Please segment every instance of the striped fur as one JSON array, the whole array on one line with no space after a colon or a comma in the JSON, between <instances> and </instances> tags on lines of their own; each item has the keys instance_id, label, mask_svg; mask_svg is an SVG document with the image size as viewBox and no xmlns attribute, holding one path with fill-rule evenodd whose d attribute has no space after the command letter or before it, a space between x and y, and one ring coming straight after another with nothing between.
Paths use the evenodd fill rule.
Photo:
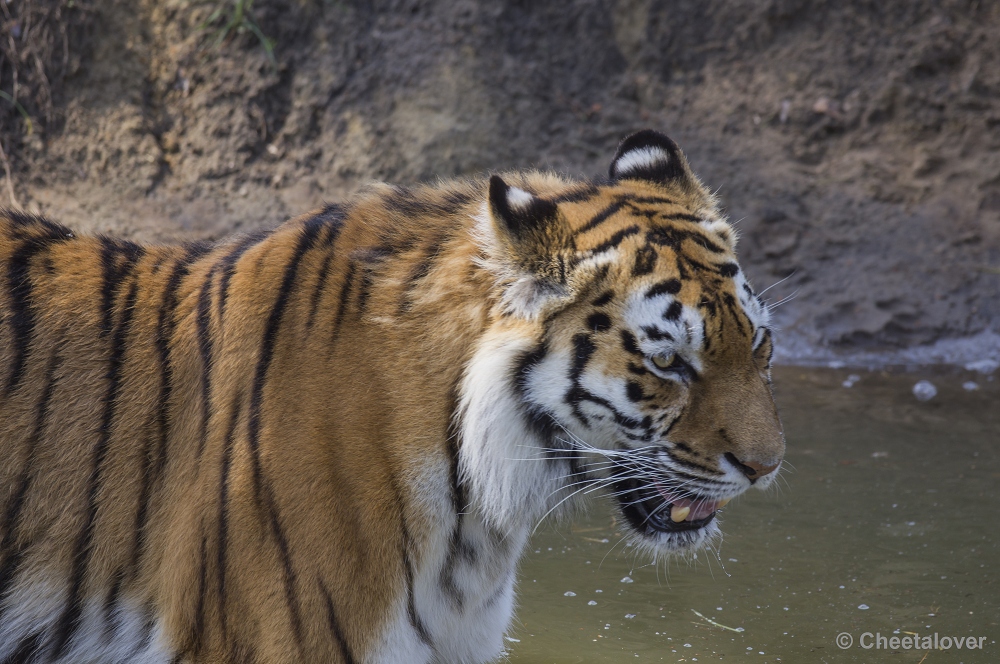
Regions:
<instances>
[{"instance_id":1,"label":"striped fur","mask_svg":"<svg viewBox=\"0 0 1000 664\"><path fill-rule=\"evenodd\" d=\"M374 185L346 206L331 205L272 230L209 245L143 246L107 237L80 237L44 219L6 210L0 220L0 662L400 662L486 662L498 656L513 609L516 562L536 522L580 489L603 488L615 497L641 543L658 552L684 552L712 537L716 523L669 525L670 500L700 509L772 480L784 449L768 383L771 341L766 310L743 279L734 255L735 236L672 142L650 131L623 141L607 181L579 182L532 171L411 189Z\"/></svg>"}]
</instances>

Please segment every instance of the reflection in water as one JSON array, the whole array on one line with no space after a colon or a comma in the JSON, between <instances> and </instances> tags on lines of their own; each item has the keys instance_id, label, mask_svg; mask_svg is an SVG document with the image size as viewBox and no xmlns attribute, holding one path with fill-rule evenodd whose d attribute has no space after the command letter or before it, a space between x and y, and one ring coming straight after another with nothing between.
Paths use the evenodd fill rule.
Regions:
<instances>
[{"instance_id":1,"label":"reflection in water","mask_svg":"<svg viewBox=\"0 0 1000 664\"><path fill-rule=\"evenodd\" d=\"M705 550L694 560L652 564L625 545L604 501L596 501L590 517L567 525L539 529L522 567L519 584L520 608L510 636L510 661L515 664L648 661L681 662L738 661L775 662L1000 662L1000 535L1000 493L994 488L1000 478L1000 381L965 372L877 373L779 368L774 377L788 444L787 463L775 490L765 493L753 491L731 503L720 517L725 537L718 554ZM864 632L899 638L950 637L984 637L982 650L952 647L947 653L902 648L862 649L858 643ZM911 389L921 379L931 380L938 392L930 401L918 402ZM837 646L837 635L848 632L854 644L846 650Z\"/></svg>"}]
</instances>

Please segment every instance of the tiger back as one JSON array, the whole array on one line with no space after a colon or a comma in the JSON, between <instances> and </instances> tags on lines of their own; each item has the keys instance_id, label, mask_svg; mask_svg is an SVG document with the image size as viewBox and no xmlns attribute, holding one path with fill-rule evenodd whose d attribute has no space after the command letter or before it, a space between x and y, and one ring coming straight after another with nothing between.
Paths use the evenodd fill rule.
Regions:
<instances>
[{"instance_id":1,"label":"tiger back","mask_svg":"<svg viewBox=\"0 0 1000 664\"><path fill-rule=\"evenodd\" d=\"M144 246L108 237L80 237L47 219L6 211L0 218L0 662L486 662L498 656L513 612L516 565L532 528L583 488L606 488L639 545L660 553L693 551L719 534L714 514L738 493L774 480L784 443L769 387L771 341L766 310L737 267L734 233L671 139L646 130L623 140L606 180L583 182L531 171L415 188L373 185L346 205L331 205L268 230L209 245Z\"/></svg>"}]
</instances>

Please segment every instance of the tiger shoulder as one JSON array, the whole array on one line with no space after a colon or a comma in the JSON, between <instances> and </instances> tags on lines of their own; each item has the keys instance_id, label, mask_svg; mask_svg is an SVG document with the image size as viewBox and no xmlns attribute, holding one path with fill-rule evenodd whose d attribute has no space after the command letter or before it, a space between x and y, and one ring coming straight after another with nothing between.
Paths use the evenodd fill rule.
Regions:
<instances>
[{"instance_id":1,"label":"tiger shoulder","mask_svg":"<svg viewBox=\"0 0 1000 664\"><path fill-rule=\"evenodd\" d=\"M345 205L330 205L271 229L210 244L144 245L105 236L80 236L42 217L0 210L0 662L304 662L373 663L488 662L498 658L513 615L517 563L533 528L593 490L607 495L636 546L657 554L686 555L720 537L716 514L732 497L775 480L785 447L770 388L772 341L767 308L746 280L735 255L736 235L672 139L649 129L625 138L612 158L608 177L583 182L541 172L515 172L412 188L375 184Z\"/></svg>"}]
</instances>

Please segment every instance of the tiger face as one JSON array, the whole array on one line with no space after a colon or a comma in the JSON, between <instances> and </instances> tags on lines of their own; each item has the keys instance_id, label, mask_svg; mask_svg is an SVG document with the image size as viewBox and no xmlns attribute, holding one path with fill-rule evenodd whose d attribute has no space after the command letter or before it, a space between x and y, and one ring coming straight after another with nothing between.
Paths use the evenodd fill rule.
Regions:
<instances>
[{"instance_id":1,"label":"tiger face","mask_svg":"<svg viewBox=\"0 0 1000 664\"><path fill-rule=\"evenodd\" d=\"M491 181L489 217L497 246L492 250L520 268L505 275L505 314L537 323L529 347L511 354L510 383L526 426L521 435L534 437L538 456L555 468L546 486L557 501L601 488L611 495L634 537L657 551L686 551L703 544L718 532L715 515L729 500L753 486L762 489L773 482L783 457L784 441L770 386L771 339L767 308L749 286L735 258L735 234L719 213L714 199L693 176L681 151L666 137L648 130L625 139L612 163L609 182L551 196L510 185L497 176ZM523 459L525 443L512 443Z\"/></svg>"}]
</instances>

